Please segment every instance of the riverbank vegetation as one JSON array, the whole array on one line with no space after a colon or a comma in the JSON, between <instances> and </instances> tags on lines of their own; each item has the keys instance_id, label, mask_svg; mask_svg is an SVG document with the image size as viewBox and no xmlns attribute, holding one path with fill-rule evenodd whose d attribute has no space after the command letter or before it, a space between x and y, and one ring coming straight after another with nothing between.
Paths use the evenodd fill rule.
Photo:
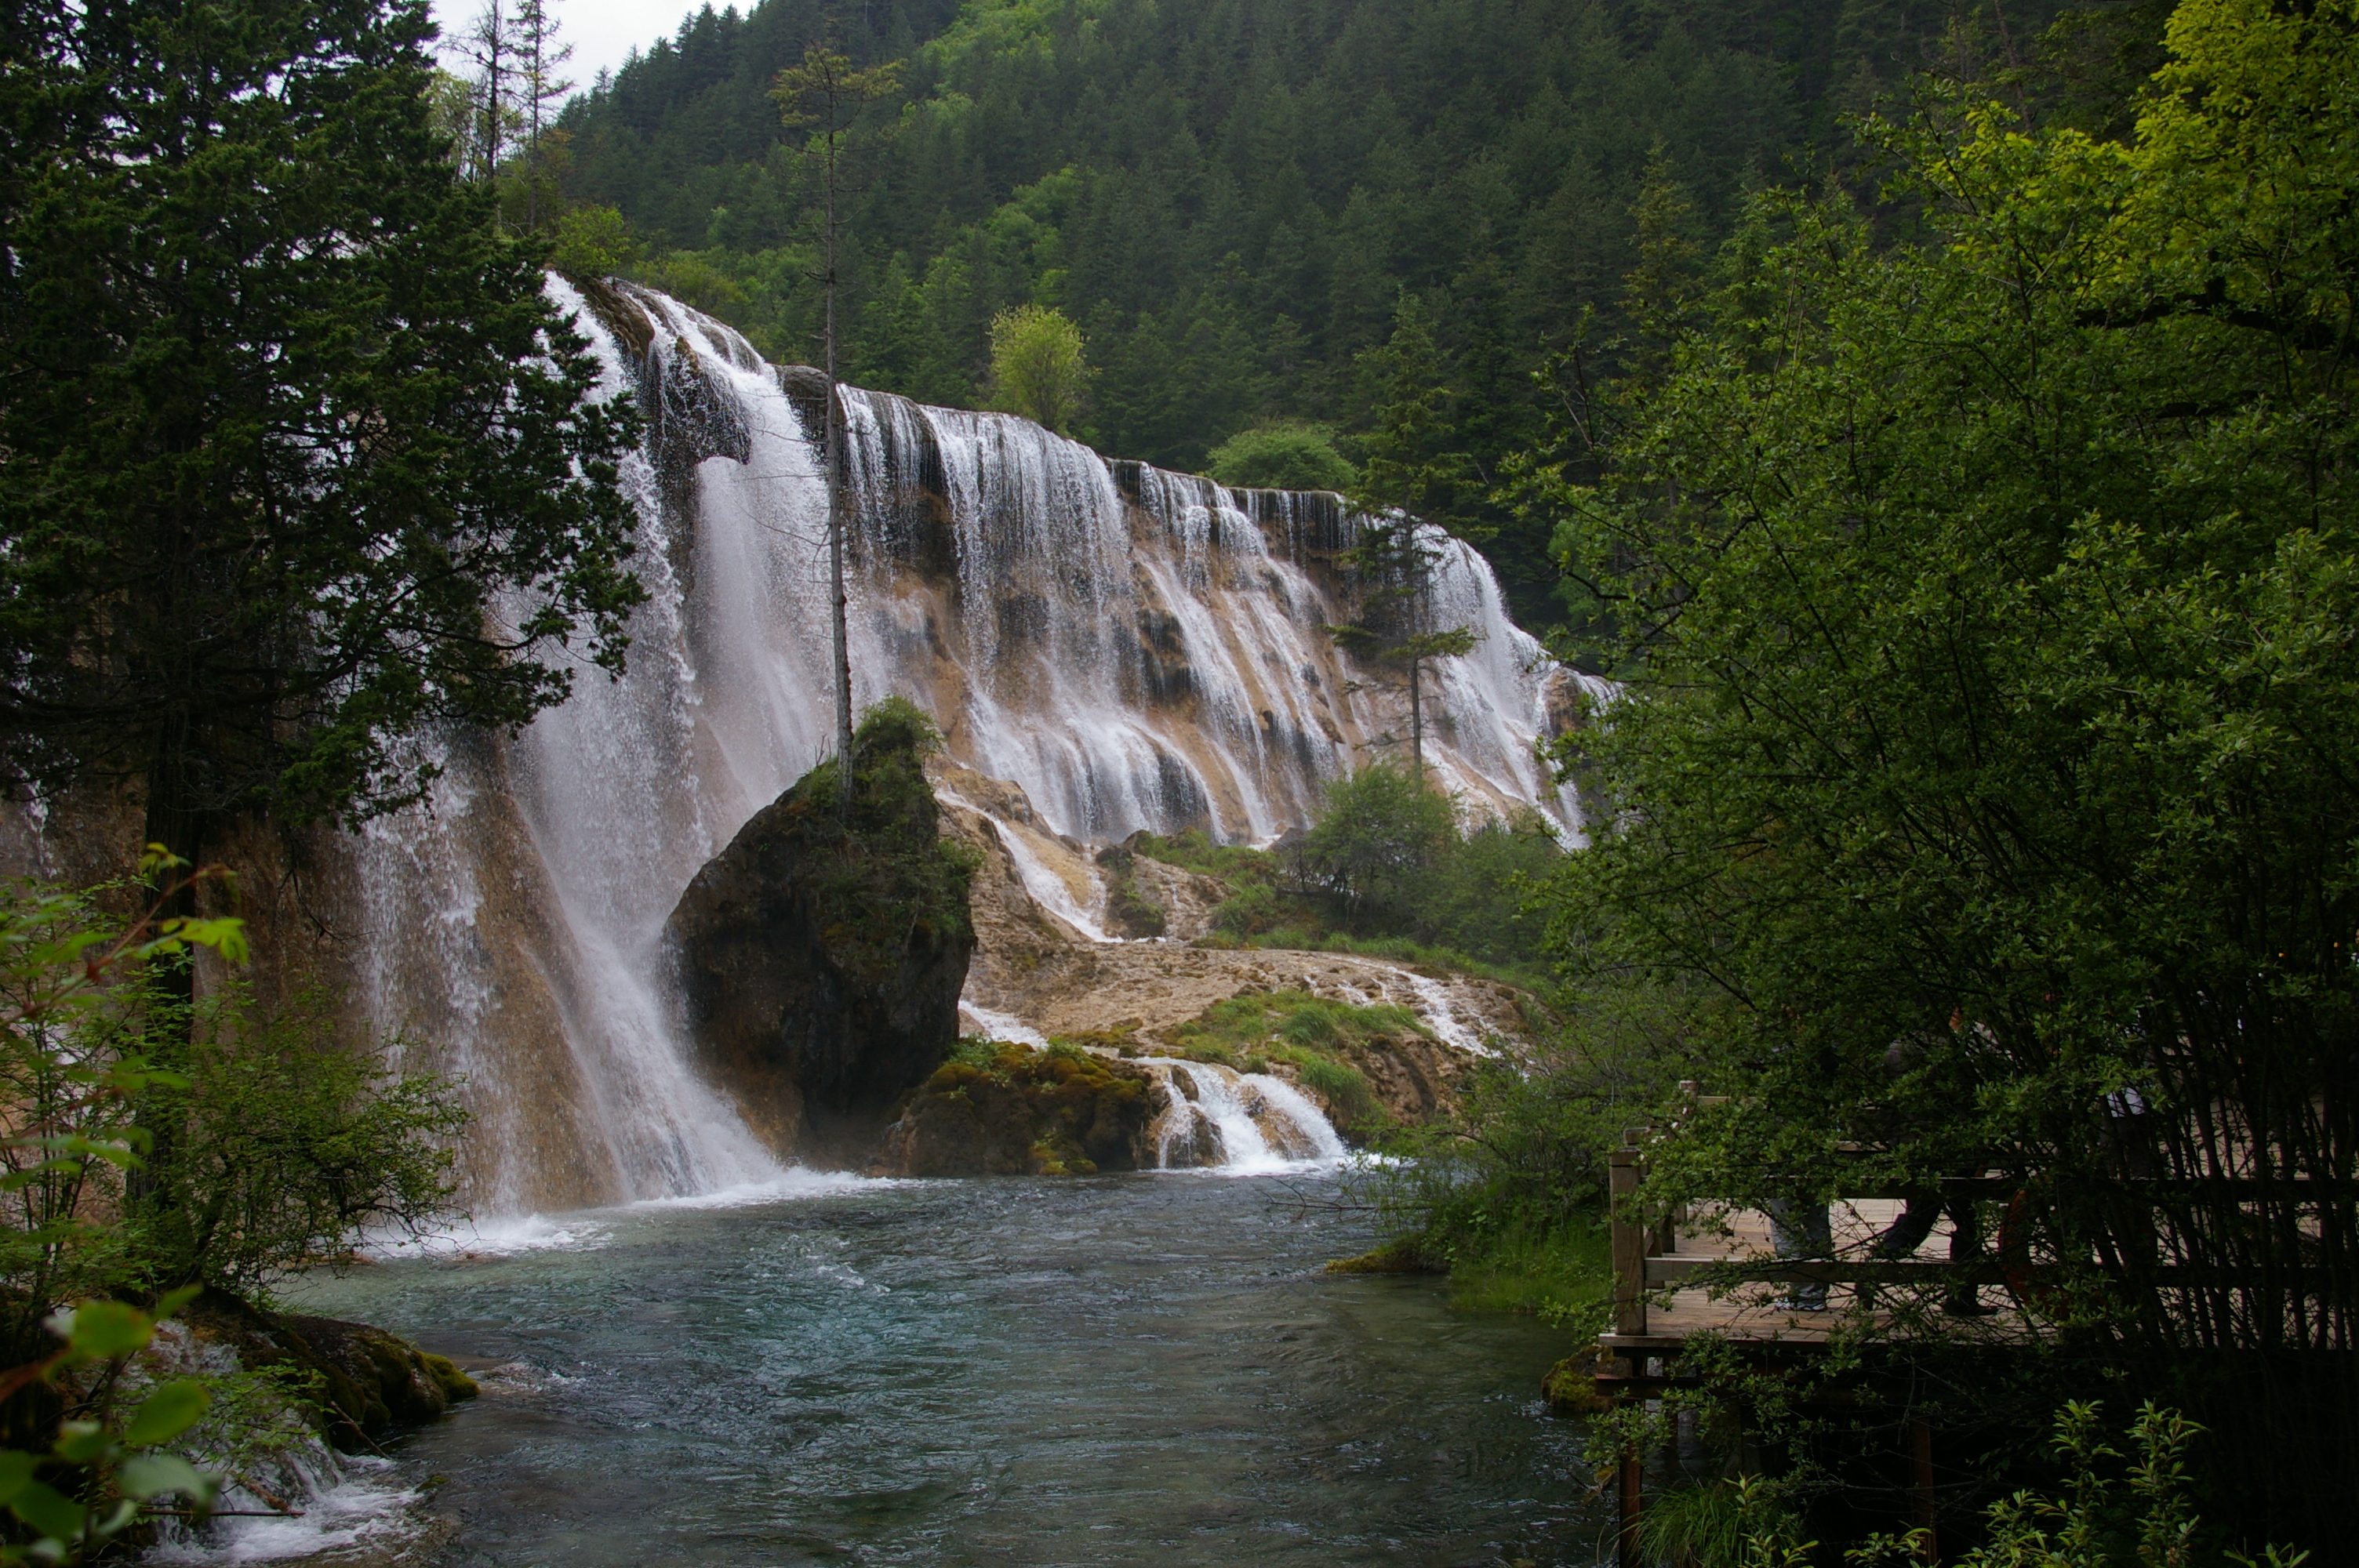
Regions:
<instances>
[{"instance_id":1,"label":"riverbank vegetation","mask_svg":"<svg viewBox=\"0 0 2359 1568\"><path fill-rule=\"evenodd\" d=\"M2351 1169L2359 1158L2354 765L2353 362L2359 19L2349 7L2184 0L2170 16L2164 64L2102 127L2034 113L2028 92L1942 83L1857 132L1876 186L1829 179L1752 199L1716 257L1665 244L1630 284L1660 348L1653 367L1567 401L1552 440L1519 465L1521 504L1553 522L1593 662L1626 683L1607 719L1560 741L1558 759L1609 807L1549 881L1550 951L1577 1021L1561 1054L1475 1108L1454 1157L1393 1188L1431 1234L1466 1236L1495 1209L1571 1224L1623 1127L1652 1123L1646 1213L1680 1202L1799 1203L1977 1175L2012 1195L1970 1201L2010 1281L2011 1346L1927 1297L1807 1376L1715 1372L1721 1463L1757 1470L1731 1433L1784 1450L1764 1477L1811 1538L1857 1541L1857 1469L1898 1442L1895 1400L1941 1429L1962 1472L1942 1523L2011 1562L2034 1550L1980 1488L2039 1479L2021 1433L2062 1402L2136 1388L2209 1430L2180 1457L2207 1498L2190 1562L2269 1541L2347 1539L2359 1445ZM2083 1541L2062 1560L2096 1562L2112 1548ZM1461 1215L1459 1192L1497 1195Z\"/></svg>"},{"instance_id":2,"label":"riverbank vegetation","mask_svg":"<svg viewBox=\"0 0 2359 1568\"><path fill-rule=\"evenodd\" d=\"M9 1136L0 1146L0 1351L13 1370L0 1390L0 1503L12 1510L14 1541L54 1542L49 1560L82 1560L134 1529L148 1506L204 1509L221 1487L315 1432L362 1433L380 1376L364 1390L307 1345L294 1351L270 1338L269 1288L297 1271L346 1257L366 1238L419 1234L451 1215L455 1141L467 1121L447 1080L390 1065L385 1054L341 1038L318 995L268 1004L232 979L192 1004L175 979L200 954L230 968L245 958L241 923L162 913L187 881L219 880L152 851L147 871L165 882L162 897L123 884L77 892L18 882L0 895L0 1092L10 1108ZM260 1345L241 1370L208 1369L198 1353L154 1349L158 1321L183 1313ZM379 1335L436 1410L473 1389L450 1365ZM133 919L106 914L129 899L147 910Z\"/></svg>"}]
</instances>

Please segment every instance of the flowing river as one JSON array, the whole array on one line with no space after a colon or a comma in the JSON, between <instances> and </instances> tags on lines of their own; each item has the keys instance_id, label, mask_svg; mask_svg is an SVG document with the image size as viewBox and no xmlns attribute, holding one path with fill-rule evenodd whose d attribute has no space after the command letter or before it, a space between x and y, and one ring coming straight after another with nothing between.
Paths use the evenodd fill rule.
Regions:
<instances>
[{"instance_id":1,"label":"flowing river","mask_svg":"<svg viewBox=\"0 0 2359 1568\"><path fill-rule=\"evenodd\" d=\"M1530 1321L1450 1314L1439 1280L1323 1274L1323 1262L1370 1245L1364 1221L1326 1206L1338 1190L1324 1172L1242 1178L1211 1173L913 1183L812 1177L801 1191L583 1214L512 1240L503 1255L394 1260L298 1283L293 1309L378 1323L482 1368L484 1396L390 1449L395 1476L463 1523L451 1563L504 1565L906 1563L918 1564L1584 1564L1595 1562L1607 1512L1583 1484L1578 1425L1545 1414L1538 1384L1568 1339Z\"/></svg>"}]
</instances>

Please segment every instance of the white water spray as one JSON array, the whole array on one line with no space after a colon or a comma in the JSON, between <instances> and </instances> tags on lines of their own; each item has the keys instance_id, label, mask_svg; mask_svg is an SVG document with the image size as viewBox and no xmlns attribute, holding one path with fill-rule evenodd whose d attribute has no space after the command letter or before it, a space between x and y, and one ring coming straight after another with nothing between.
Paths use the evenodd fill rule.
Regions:
<instances>
[{"instance_id":1,"label":"white water spray","mask_svg":"<svg viewBox=\"0 0 2359 1568\"><path fill-rule=\"evenodd\" d=\"M1325 1115L1292 1084L1272 1075L1239 1073L1217 1065L1149 1057L1143 1063L1158 1075L1164 1105L1153 1127L1159 1169L1215 1167L1233 1174L1262 1173L1315 1164L1332 1164L1346 1157L1346 1147Z\"/></svg>"}]
</instances>

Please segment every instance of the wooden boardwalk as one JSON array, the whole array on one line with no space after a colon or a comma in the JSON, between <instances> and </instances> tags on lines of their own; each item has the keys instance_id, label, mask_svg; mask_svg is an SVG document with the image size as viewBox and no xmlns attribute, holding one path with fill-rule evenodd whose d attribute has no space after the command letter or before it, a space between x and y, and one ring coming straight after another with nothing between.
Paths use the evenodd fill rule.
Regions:
<instances>
[{"instance_id":1,"label":"wooden boardwalk","mask_svg":"<svg viewBox=\"0 0 2359 1568\"><path fill-rule=\"evenodd\" d=\"M1636 1195L1644 1177L1643 1129L1611 1157L1612 1244L1615 1283L1614 1325L1598 1337L1597 1393L1618 1403L1657 1398L1668 1389L1696 1381L1680 1358L1690 1339L1708 1333L1745 1357L1769 1358L1816 1354L1839 1330L1895 1325L1899 1314L1877 1304L1877 1292L1900 1292L1917 1299L1972 1290L1984 1314L1956 1320L1986 1344L2020 1343L2026 1336L1996 1261L1950 1261L1951 1222L1945 1212L1911 1256L1874 1256L1877 1240L1900 1216L1905 1202L1889 1193L1851 1196L1830 1203L1828 1243L1810 1259L1779 1258L1769 1216L1755 1209L1646 1217L1636 1212ZM1909 1514L1923 1535L1923 1560L1937 1562L1932 1534L1935 1498L1931 1428L1921 1420L1910 1422ZM1617 1552L1622 1568L1638 1568L1643 1456L1632 1452L1619 1465ZM1941 1184L1951 1195L2001 1196L2011 1184L1975 1177ZM1825 1309L1803 1310L1796 1298L1805 1286L1823 1289Z\"/></svg>"},{"instance_id":2,"label":"wooden boardwalk","mask_svg":"<svg viewBox=\"0 0 2359 1568\"><path fill-rule=\"evenodd\" d=\"M1909 1259L1868 1260L1869 1247L1898 1217L1904 1205L1898 1198L1846 1199L1831 1206L1832 1260L1821 1264L1791 1264L1777 1259L1769 1217L1756 1209L1693 1217L1664 1236L1659 1227L1647 1233L1643 1291L1634 1279L1623 1282L1615 1327L1598 1336L1601 1348L1614 1354L1676 1352L1690 1336L1710 1332L1731 1342L1821 1344L1841 1325L1889 1321L1891 1314L1862 1303L1860 1287L1866 1283L1945 1281L1958 1271L1947 1260L1951 1227L1946 1215ZM1828 1310L1803 1311L1783 1304L1796 1284L1807 1279L1828 1282ZM1995 1309L2006 1297L1994 1265L1979 1294ZM1638 1314L1628 1309L1628 1296L1642 1296ZM1727 1282L1733 1272L1746 1276L1742 1283ZM1628 1260L1617 1256L1617 1274Z\"/></svg>"}]
</instances>

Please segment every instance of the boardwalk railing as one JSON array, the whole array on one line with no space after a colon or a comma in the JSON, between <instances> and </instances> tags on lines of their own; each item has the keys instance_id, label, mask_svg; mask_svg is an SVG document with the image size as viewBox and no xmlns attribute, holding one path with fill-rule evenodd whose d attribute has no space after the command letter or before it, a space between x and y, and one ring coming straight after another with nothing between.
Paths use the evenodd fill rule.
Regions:
<instances>
[{"instance_id":1,"label":"boardwalk railing","mask_svg":"<svg viewBox=\"0 0 2359 1568\"><path fill-rule=\"evenodd\" d=\"M1600 1339L1609 1349L1649 1339L1648 1296L1665 1287L1768 1283L1851 1286L1890 1284L1912 1287L1999 1284L2006 1279L1996 1260L1965 1262L1918 1258L1851 1260L1680 1254L1678 1235L1689 1217L1679 1208L1650 1218L1640 1211L1636 1198L1647 1172L1643 1141L1652 1129L1636 1129L1625 1134L1625 1146L1609 1155L1611 1260L1614 1279L1613 1331ZM2007 1197L2021 1184L2006 1178L1969 1177L1946 1180L1937 1184L1942 1197ZM1921 1197L1929 1189L1864 1183L1840 1195L1840 1199Z\"/></svg>"}]
</instances>

